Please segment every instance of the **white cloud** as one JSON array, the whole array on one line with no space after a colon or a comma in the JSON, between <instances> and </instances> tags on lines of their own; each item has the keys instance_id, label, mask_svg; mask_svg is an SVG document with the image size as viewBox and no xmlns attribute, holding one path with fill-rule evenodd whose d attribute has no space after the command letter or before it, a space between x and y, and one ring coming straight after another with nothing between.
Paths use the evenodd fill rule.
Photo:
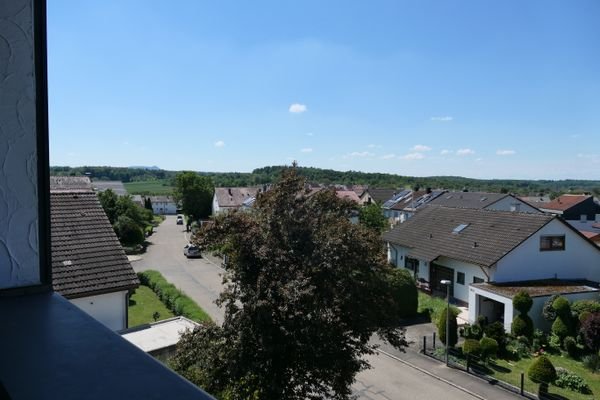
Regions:
<instances>
[{"instance_id":1,"label":"white cloud","mask_svg":"<svg viewBox=\"0 0 600 400\"><path fill-rule=\"evenodd\" d=\"M422 153L414 152L415 153L410 153L400 157L401 159L408 160L419 160L425 158L425 157Z\"/></svg>"},{"instance_id":2,"label":"white cloud","mask_svg":"<svg viewBox=\"0 0 600 400\"><path fill-rule=\"evenodd\" d=\"M500 149L496 151L496 154L502 156L508 156L516 154L516 151L514 150L504 149Z\"/></svg>"},{"instance_id":3,"label":"white cloud","mask_svg":"<svg viewBox=\"0 0 600 400\"><path fill-rule=\"evenodd\" d=\"M394 154L387 154L380 157L382 159L391 159L396 157L396 155Z\"/></svg>"},{"instance_id":4,"label":"white cloud","mask_svg":"<svg viewBox=\"0 0 600 400\"><path fill-rule=\"evenodd\" d=\"M374 144L370 144L366 147L371 148L380 148L383 146Z\"/></svg>"},{"instance_id":5,"label":"white cloud","mask_svg":"<svg viewBox=\"0 0 600 400\"><path fill-rule=\"evenodd\" d=\"M305 135L309 136L313 136L315 135L311 132L309 132Z\"/></svg>"},{"instance_id":6,"label":"white cloud","mask_svg":"<svg viewBox=\"0 0 600 400\"><path fill-rule=\"evenodd\" d=\"M431 117L432 122L433 121L448 122L453 120L453 117L451 116L433 116L435 117Z\"/></svg>"},{"instance_id":7,"label":"white cloud","mask_svg":"<svg viewBox=\"0 0 600 400\"><path fill-rule=\"evenodd\" d=\"M456 151L456 154L459 156L464 156L471 155L475 154L475 150L474 152L473 150L468 148L463 148L465 149L460 149Z\"/></svg>"},{"instance_id":8,"label":"white cloud","mask_svg":"<svg viewBox=\"0 0 600 400\"><path fill-rule=\"evenodd\" d=\"M215 147L223 147L225 146L225 142L221 140L217 141L214 144Z\"/></svg>"},{"instance_id":9,"label":"white cloud","mask_svg":"<svg viewBox=\"0 0 600 400\"><path fill-rule=\"evenodd\" d=\"M357 151L348 154L349 157L370 157L375 156L375 154L367 151L359 152L355 152Z\"/></svg>"},{"instance_id":10,"label":"white cloud","mask_svg":"<svg viewBox=\"0 0 600 400\"><path fill-rule=\"evenodd\" d=\"M440 153L440 155L446 155L451 153L451 151L447 149L443 149Z\"/></svg>"},{"instance_id":11,"label":"white cloud","mask_svg":"<svg viewBox=\"0 0 600 400\"><path fill-rule=\"evenodd\" d=\"M309 153L313 152L313 149L311 148L302 148L300 151L300 152L305 153Z\"/></svg>"},{"instance_id":12,"label":"white cloud","mask_svg":"<svg viewBox=\"0 0 600 400\"><path fill-rule=\"evenodd\" d=\"M424 145L419 144L414 146L410 149L413 152L423 152L430 151L431 149L431 147Z\"/></svg>"},{"instance_id":13,"label":"white cloud","mask_svg":"<svg viewBox=\"0 0 600 400\"><path fill-rule=\"evenodd\" d=\"M483 158L476 158L475 160L476 162L480 162L483 161Z\"/></svg>"},{"instance_id":14,"label":"white cloud","mask_svg":"<svg viewBox=\"0 0 600 400\"><path fill-rule=\"evenodd\" d=\"M297 103L292 103L289 108L289 112L294 113L302 113L306 111L307 111L307 106L303 104Z\"/></svg>"}]
</instances>

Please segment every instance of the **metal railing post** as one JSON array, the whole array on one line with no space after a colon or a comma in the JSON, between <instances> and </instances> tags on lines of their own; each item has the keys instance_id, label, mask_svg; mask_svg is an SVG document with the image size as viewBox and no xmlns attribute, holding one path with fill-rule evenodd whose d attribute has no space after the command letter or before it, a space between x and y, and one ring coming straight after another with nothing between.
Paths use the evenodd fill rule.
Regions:
<instances>
[{"instance_id":1,"label":"metal railing post","mask_svg":"<svg viewBox=\"0 0 600 400\"><path fill-rule=\"evenodd\" d=\"M521 372L520 377L520 395L523 396L524 394L524 372Z\"/></svg>"},{"instance_id":2,"label":"metal railing post","mask_svg":"<svg viewBox=\"0 0 600 400\"><path fill-rule=\"evenodd\" d=\"M426 336L423 336L423 354L426 354Z\"/></svg>"},{"instance_id":3,"label":"metal railing post","mask_svg":"<svg viewBox=\"0 0 600 400\"><path fill-rule=\"evenodd\" d=\"M433 335L433 347L435 350L436 346L436 333L434 330Z\"/></svg>"}]
</instances>

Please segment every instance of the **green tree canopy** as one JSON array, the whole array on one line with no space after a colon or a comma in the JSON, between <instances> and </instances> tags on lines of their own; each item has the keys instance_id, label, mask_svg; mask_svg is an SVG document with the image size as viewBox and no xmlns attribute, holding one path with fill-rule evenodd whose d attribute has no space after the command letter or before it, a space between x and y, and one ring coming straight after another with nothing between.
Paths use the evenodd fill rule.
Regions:
<instances>
[{"instance_id":1,"label":"green tree canopy","mask_svg":"<svg viewBox=\"0 0 600 400\"><path fill-rule=\"evenodd\" d=\"M398 327L404 306L395 294L403 289L403 280L387 265L379 235L359 224L349 222L352 205L337 198L332 192L322 191L310 197L304 195L304 179L298 176L295 169L288 169L274 188L259 197L252 212L233 212L215 219L214 223L202 229L195 240L198 245L211 248L218 247L229 257L224 278L226 285L218 303L226 308L222 327L208 325L184 335L172 364L177 371L218 397L232 399L349 399L355 374L369 365L361 356L374 352L368 345L372 335L376 333L397 348L406 346L403 330Z\"/></svg>"},{"instance_id":2,"label":"green tree canopy","mask_svg":"<svg viewBox=\"0 0 600 400\"><path fill-rule=\"evenodd\" d=\"M367 227L375 230L379 232L383 231L386 227L386 219L384 215L380 206L374 203L363 206L359 212L359 222Z\"/></svg>"},{"instance_id":3,"label":"green tree canopy","mask_svg":"<svg viewBox=\"0 0 600 400\"><path fill-rule=\"evenodd\" d=\"M208 177L200 175L194 172L187 171L177 174L175 181L174 197L181 205L183 211L186 215L191 216L195 219L204 218L208 218L212 212L212 203L214 191L214 186L212 180Z\"/></svg>"}]
</instances>

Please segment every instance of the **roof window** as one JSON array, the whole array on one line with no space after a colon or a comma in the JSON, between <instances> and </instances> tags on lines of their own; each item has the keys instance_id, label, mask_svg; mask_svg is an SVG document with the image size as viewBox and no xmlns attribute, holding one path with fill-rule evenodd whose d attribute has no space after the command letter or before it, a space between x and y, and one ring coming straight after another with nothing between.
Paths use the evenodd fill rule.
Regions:
<instances>
[{"instance_id":1,"label":"roof window","mask_svg":"<svg viewBox=\"0 0 600 400\"><path fill-rule=\"evenodd\" d=\"M464 230L469 224L461 224L454 228L454 229L452 233L455 234L457 234Z\"/></svg>"}]
</instances>

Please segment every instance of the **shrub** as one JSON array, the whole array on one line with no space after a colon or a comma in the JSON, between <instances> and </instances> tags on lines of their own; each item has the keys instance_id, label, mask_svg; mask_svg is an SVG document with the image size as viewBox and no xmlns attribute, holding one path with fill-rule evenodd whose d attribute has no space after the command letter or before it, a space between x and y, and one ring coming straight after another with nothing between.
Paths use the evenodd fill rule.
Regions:
<instances>
[{"instance_id":1,"label":"shrub","mask_svg":"<svg viewBox=\"0 0 600 400\"><path fill-rule=\"evenodd\" d=\"M590 312L588 311L584 311L579 314L578 313L579 319L578 317L580 324L583 324L585 320L591 316L592 315L594 315Z\"/></svg>"},{"instance_id":2,"label":"shrub","mask_svg":"<svg viewBox=\"0 0 600 400\"><path fill-rule=\"evenodd\" d=\"M528 345L522 341L518 340L512 340L506 345L506 350L513 358L518 359L525 358L530 355L530 349Z\"/></svg>"},{"instance_id":3,"label":"shrub","mask_svg":"<svg viewBox=\"0 0 600 400\"><path fill-rule=\"evenodd\" d=\"M472 339L466 339L463 344L463 353L466 355L473 355L477 356L480 352L480 344L478 340Z\"/></svg>"},{"instance_id":4,"label":"shrub","mask_svg":"<svg viewBox=\"0 0 600 400\"><path fill-rule=\"evenodd\" d=\"M499 345L498 347L498 342L494 339L489 337L485 337L480 340L480 349L481 355L484 360L491 358L495 358L497 356Z\"/></svg>"},{"instance_id":5,"label":"shrub","mask_svg":"<svg viewBox=\"0 0 600 400\"><path fill-rule=\"evenodd\" d=\"M552 325L552 333L560 339L561 344L565 337L573 335L573 330L568 322L564 321L566 319L559 315L556 319Z\"/></svg>"},{"instance_id":6,"label":"shrub","mask_svg":"<svg viewBox=\"0 0 600 400\"><path fill-rule=\"evenodd\" d=\"M138 273L141 284L148 287L154 292L170 311L176 315L180 315L198 322L210 321L210 317L189 297L166 280L159 272L150 270Z\"/></svg>"},{"instance_id":7,"label":"shrub","mask_svg":"<svg viewBox=\"0 0 600 400\"><path fill-rule=\"evenodd\" d=\"M571 336L567 336L563 341L563 345L570 357L574 358L578 355L578 350L577 343L575 338Z\"/></svg>"},{"instance_id":8,"label":"shrub","mask_svg":"<svg viewBox=\"0 0 600 400\"><path fill-rule=\"evenodd\" d=\"M513 308L520 312L522 314L527 314L533 305L533 301L528 293L524 291L519 291L513 298Z\"/></svg>"},{"instance_id":9,"label":"shrub","mask_svg":"<svg viewBox=\"0 0 600 400\"><path fill-rule=\"evenodd\" d=\"M494 339L498 344L500 350L504 350L506 347L507 339L507 335L504 326L501 322L497 321L488 325L484 328L484 332L485 336Z\"/></svg>"},{"instance_id":10,"label":"shrub","mask_svg":"<svg viewBox=\"0 0 600 400\"><path fill-rule=\"evenodd\" d=\"M514 317L513 322L511 328L512 334L516 336L523 336L529 338L533 337L534 328L532 319L528 315L524 314L521 314Z\"/></svg>"},{"instance_id":11,"label":"shrub","mask_svg":"<svg viewBox=\"0 0 600 400\"><path fill-rule=\"evenodd\" d=\"M483 330L480 325L477 324L469 325L468 324L462 328L462 336L466 339L474 339L479 340L482 338L483 334Z\"/></svg>"},{"instance_id":12,"label":"shrub","mask_svg":"<svg viewBox=\"0 0 600 400\"><path fill-rule=\"evenodd\" d=\"M401 288L401 290L395 290L394 294L397 298L398 304L402 304L403 306L400 310L399 318L406 318L415 316L417 314L418 304L418 290L414 279L410 272L403 268L395 268L391 270L390 281L394 288Z\"/></svg>"},{"instance_id":13,"label":"shrub","mask_svg":"<svg viewBox=\"0 0 600 400\"><path fill-rule=\"evenodd\" d=\"M551 336L550 334L549 343L548 341L549 346L555 349L560 349L561 345L561 339L557 335L553 334Z\"/></svg>"},{"instance_id":14,"label":"shrub","mask_svg":"<svg viewBox=\"0 0 600 400\"><path fill-rule=\"evenodd\" d=\"M530 366L528 370L528 377L533 381L539 383L551 383L555 381L556 377L556 371L552 363L547 357L542 355L536 359Z\"/></svg>"},{"instance_id":15,"label":"shrub","mask_svg":"<svg viewBox=\"0 0 600 400\"><path fill-rule=\"evenodd\" d=\"M591 394L592 392L589 386L584 379L574 373L568 371L568 370L558 367L560 368L556 368L556 372L557 378L554 383L557 387L565 388L577 392L585 394Z\"/></svg>"},{"instance_id":16,"label":"shrub","mask_svg":"<svg viewBox=\"0 0 600 400\"><path fill-rule=\"evenodd\" d=\"M600 355L598 354L593 354L585 356L582 359L582 363L584 367L592 372L595 372L600 370Z\"/></svg>"},{"instance_id":17,"label":"shrub","mask_svg":"<svg viewBox=\"0 0 600 400\"><path fill-rule=\"evenodd\" d=\"M450 324L449 322L450 331L448 335L448 342L446 342L446 329L448 308L444 308L440 314L438 320L437 325L439 337L442 343L446 344L451 347L454 347L456 344L458 339L457 330L456 312L452 309L450 309Z\"/></svg>"},{"instance_id":18,"label":"shrub","mask_svg":"<svg viewBox=\"0 0 600 400\"><path fill-rule=\"evenodd\" d=\"M118 218L114 225L114 229L121 243L125 245L135 245L143 243L145 239L145 236L143 231L138 224L137 225L133 219L123 215L118 217Z\"/></svg>"},{"instance_id":19,"label":"shrub","mask_svg":"<svg viewBox=\"0 0 600 400\"><path fill-rule=\"evenodd\" d=\"M557 317L569 318L571 315L570 303L567 299L561 296L558 296L554 301L552 305L552 306L555 311L557 315Z\"/></svg>"},{"instance_id":20,"label":"shrub","mask_svg":"<svg viewBox=\"0 0 600 400\"><path fill-rule=\"evenodd\" d=\"M593 313L600 312L600 302L592 300L580 300L573 302L571 306L571 310L578 315L581 316L582 313L586 312Z\"/></svg>"},{"instance_id":21,"label":"shrub","mask_svg":"<svg viewBox=\"0 0 600 400\"><path fill-rule=\"evenodd\" d=\"M581 332L585 345L592 350L596 352L600 349L600 311L589 316L582 324L581 328Z\"/></svg>"},{"instance_id":22,"label":"shrub","mask_svg":"<svg viewBox=\"0 0 600 400\"><path fill-rule=\"evenodd\" d=\"M545 302L542 311L542 316L548 321L553 321L557 318L556 312L553 307L553 304L555 300L560 296L558 295L553 295Z\"/></svg>"}]
</instances>

